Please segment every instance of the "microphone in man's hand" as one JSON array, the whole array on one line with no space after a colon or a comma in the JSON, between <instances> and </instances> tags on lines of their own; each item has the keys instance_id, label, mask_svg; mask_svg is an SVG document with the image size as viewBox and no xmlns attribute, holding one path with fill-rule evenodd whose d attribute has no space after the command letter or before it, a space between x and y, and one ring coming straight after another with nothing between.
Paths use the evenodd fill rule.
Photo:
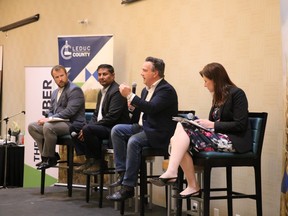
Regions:
<instances>
[{"instance_id":1,"label":"microphone in man's hand","mask_svg":"<svg viewBox=\"0 0 288 216\"><path fill-rule=\"evenodd\" d=\"M188 119L191 120L195 120L199 118L192 113L188 113L187 116Z\"/></svg>"},{"instance_id":2,"label":"microphone in man's hand","mask_svg":"<svg viewBox=\"0 0 288 216\"><path fill-rule=\"evenodd\" d=\"M71 133L71 137L75 138L79 135L74 131L72 132Z\"/></svg>"},{"instance_id":3,"label":"microphone in man's hand","mask_svg":"<svg viewBox=\"0 0 288 216\"><path fill-rule=\"evenodd\" d=\"M187 117L189 120L193 120L194 118L194 114L193 113L189 113L188 112Z\"/></svg>"},{"instance_id":4,"label":"microphone in man's hand","mask_svg":"<svg viewBox=\"0 0 288 216\"><path fill-rule=\"evenodd\" d=\"M45 110L47 111L42 111L44 117L47 118L48 118L49 114L49 110Z\"/></svg>"},{"instance_id":5,"label":"microphone in man's hand","mask_svg":"<svg viewBox=\"0 0 288 216\"><path fill-rule=\"evenodd\" d=\"M132 84L132 93L136 94L136 90L137 84L138 83L134 82Z\"/></svg>"}]
</instances>

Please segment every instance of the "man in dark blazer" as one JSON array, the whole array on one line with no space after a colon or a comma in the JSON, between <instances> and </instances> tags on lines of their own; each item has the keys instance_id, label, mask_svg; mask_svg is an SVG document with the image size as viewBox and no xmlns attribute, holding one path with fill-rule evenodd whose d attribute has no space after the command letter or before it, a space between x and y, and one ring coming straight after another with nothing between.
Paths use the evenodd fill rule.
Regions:
<instances>
[{"instance_id":1,"label":"man in dark blazer","mask_svg":"<svg viewBox=\"0 0 288 216\"><path fill-rule=\"evenodd\" d=\"M37 122L30 123L28 127L29 134L31 135L36 142L40 152L42 160L41 162L36 164L37 169L44 169L48 168L57 164L57 160L59 159L59 155L55 151L57 136L69 134L69 128L71 124L83 124L85 121L85 101L83 92L80 87L72 83L68 79L66 68L60 65L57 65L52 68L51 73L54 80L58 87L57 89L53 91L51 98L51 104L47 116L38 120ZM59 118L63 120L60 120L55 118Z\"/></svg>"},{"instance_id":2,"label":"man in dark blazer","mask_svg":"<svg viewBox=\"0 0 288 216\"><path fill-rule=\"evenodd\" d=\"M119 85L115 81L115 75L114 68L110 65L106 64L102 64L97 67L98 79L99 83L104 87L101 90L98 95L96 108L91 119L88 124L84 125L81 129L77 131L77 127L73 124L70 129L71 132L75 132L78 134L75 140L75 144L76 150L77 155L85 155L86 159L85 163L73 169L77 172L94 172L99 169L101 154L105 147L101 146L103 139L109 139L111 129L114 125L122 123L122 124L130 122L129 112L128 111L127 100L123 97L121 95L119 91Z\"/></svg>"},{"instance_id":3,"label":"man in dark blazer","mask_svg":"<svg viewBox=\"0 0 288 216\"><path fill-rule=\"evenodd\" d=\"M115 165L116 170L119 174L118 180L109 186L114 187L122 185L121 189L115 192L114 194L107 196L107 199L114 201L121 201L130 198L134 196L134 188L136 185L141 159L141 152L143 147L151 147L164 148L168 153L168 148L169 142L175 130L176 122L172 121L172 117L177 115L178 107L178 98L175 90L164 78L164 74L165 64L162 59L151 57L147 57L143 65L141 75L146 86L142 91L140 98L132 92L130 87L122 84L120 86L120 92L128 101L129 105L129 109L133 111L134 118L137 123L131 124L122 124L114 126L111 132L111 138L114 150Z\"/></svg>"}]
</instances>

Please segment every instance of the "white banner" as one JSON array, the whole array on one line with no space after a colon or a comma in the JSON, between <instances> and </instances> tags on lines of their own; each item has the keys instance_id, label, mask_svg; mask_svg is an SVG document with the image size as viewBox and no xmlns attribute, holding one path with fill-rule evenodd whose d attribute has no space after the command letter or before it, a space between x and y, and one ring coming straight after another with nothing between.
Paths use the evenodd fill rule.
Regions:
<instances>
[{"instance_id":1,"label":"white banner","mask_svg":"<svg viewBox=\"0 0 288 216\"><path fill-rule=\"evenodd\" d=\"M32 167L36 169L36 163L40 162L41 156L36 143L33 138L29 135L28 130L28 124L37 120L44 117L44 113L48 110L50 104L50 100L52 92L57 87L51 75L51 67L25 67L25 92L26 90L25 99L26 106L25 109L26 113L25 118L25 164ZM46 173L54 178L58 179L58 169L47 169Z\"/></svg>"}]
</instances>

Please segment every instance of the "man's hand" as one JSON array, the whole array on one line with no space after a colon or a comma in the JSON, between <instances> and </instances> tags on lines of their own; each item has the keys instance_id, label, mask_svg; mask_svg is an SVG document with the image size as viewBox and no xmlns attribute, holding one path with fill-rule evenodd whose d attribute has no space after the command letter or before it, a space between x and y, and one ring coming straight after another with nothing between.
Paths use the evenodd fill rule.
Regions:
<instances>
[{"instance_id":1,"label":"man's hand","mask_svg":"<svg viewBox=\"0 0 288 216\"><path fill-rule=\"evenodd\" d=\"M83 132L81 129L80 131L77 138L81 141L83 142L84 141Z\"/></svg>"},{"instance_id":2,"label":"man's hand","mask_svg":"<svg viewBox=\"0 0 288 216\"><path fill-rule=\"evenodd\" d=\"M131 113L132 112L136 109L135 108L134 106L129 103L131 102L128 102L128 109Z\"/></svg>"},{"instance_id":3,"label":"man's hand","mask_svg":"<svg viewBox=\"0 0 288 216\"><path fill-rule=\"evenodd\" d=\"M126 84L122 84L119 86L119 90L122 96L125 97L126 97L132 92L130 86L124 85Z\"/></svg>"},{"instance_id":4,"label":"man's hand","mask_svg":"<svg viewBox=\"0 0 288 216\"><path fill-rule=\"evenodd\" d=\"M40 119L39 119L37 123L40 125L45 125L43 124L49 120L49 118L42 118Z\"/></svg>"}]
</instances>

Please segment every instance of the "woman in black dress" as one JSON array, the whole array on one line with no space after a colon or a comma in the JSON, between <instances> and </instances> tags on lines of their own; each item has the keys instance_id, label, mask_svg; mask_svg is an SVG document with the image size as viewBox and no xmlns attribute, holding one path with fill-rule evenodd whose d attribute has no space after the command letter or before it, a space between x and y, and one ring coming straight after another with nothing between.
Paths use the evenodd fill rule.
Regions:
<instances>
[{"instance_id":1,"label":"woman in black dress","mask_svg":"<svg viewBox=\"0 0 288 216\"><path fill-rule=\"evenodd\" d=\"M208 119L195 119L196 122L209 130L204 130L190 124L183 122L178 123L174 134L170 141L171 149L169 163L167 171L158 178L151 179L152 183L158 186L163 186L167 184L171 184L176 181L179 164L184 172L188 184L186 188L176 196L179 198L188 198L192 196L196 196L200 194L200 189L196 179L192 155L200 151L236 152L243 153L251 150L252 146L252 140L251 131L248 119L248 102L244 91L236 86L230 79L224 67L218 63L210 63L204 67L200 74L204 81L204 85L212 95L212 105Z\"/></svg>"}]
</instances>

